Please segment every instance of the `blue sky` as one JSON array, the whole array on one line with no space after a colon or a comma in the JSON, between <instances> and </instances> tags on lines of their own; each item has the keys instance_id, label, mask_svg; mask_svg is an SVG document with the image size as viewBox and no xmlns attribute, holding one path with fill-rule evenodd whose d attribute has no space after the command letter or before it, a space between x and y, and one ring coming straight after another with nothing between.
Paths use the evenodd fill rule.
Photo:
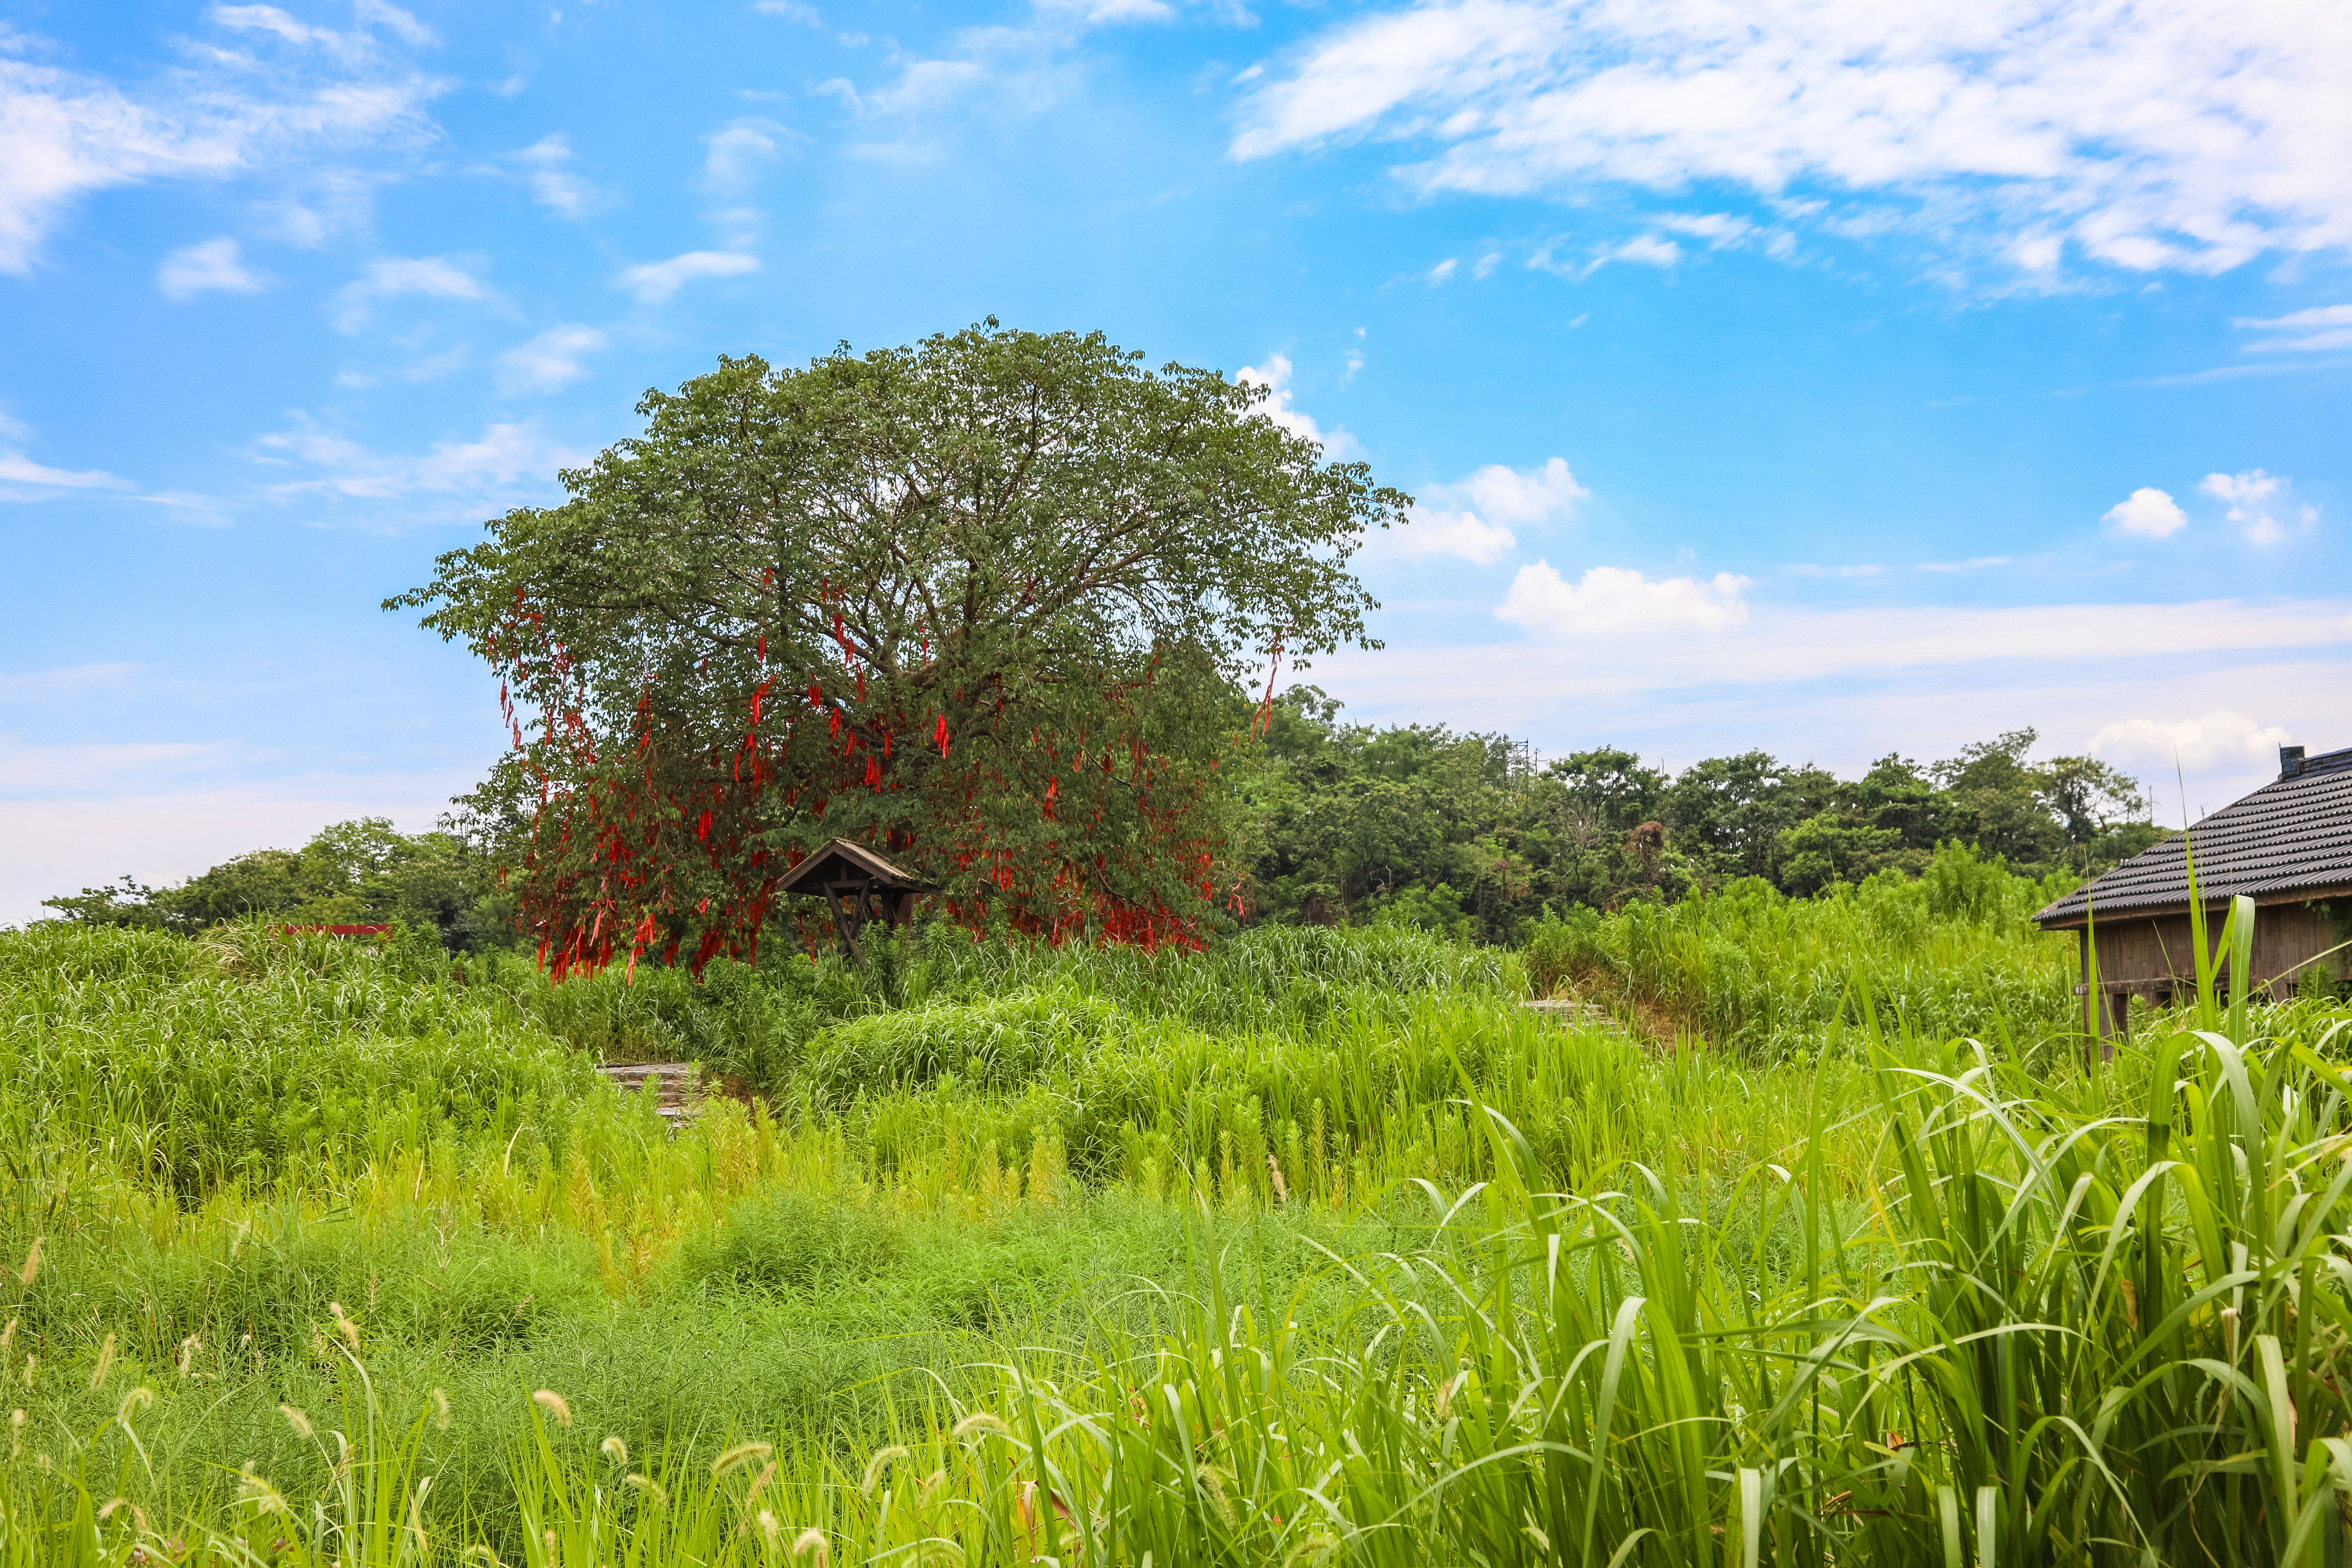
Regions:
<instances>
[{"instance_id":1,"label":"blue sky","mask_svg":"<svg viewBox=\"0 0 2352 1568\"><path fill-rule=\"evenodd\" d=\"M0 921L37 916L39 898L129 872L156 881L366 812L425 827L499 745L493 682L456 651L375 607L504 508L556 498L555 470L631 432L635 397L746 352L789 363L1000 317L1019 326L1100 328L1129 347L1266 381L1273 412L1421 498L1415 524L1366 552L1387 648L1310 671L1359 718L1507 730L1549 752L1613 742L1673 765L1754 745L1853 773L1889 750L1926 759L2023 724L2147 778L2167 818L2224 803L2274 771L2276 745L2352 746L2352 10L2338 4L1793 4L1643 3L838 5L122 4L0 7Z\"/></svg>"}]
</instances>

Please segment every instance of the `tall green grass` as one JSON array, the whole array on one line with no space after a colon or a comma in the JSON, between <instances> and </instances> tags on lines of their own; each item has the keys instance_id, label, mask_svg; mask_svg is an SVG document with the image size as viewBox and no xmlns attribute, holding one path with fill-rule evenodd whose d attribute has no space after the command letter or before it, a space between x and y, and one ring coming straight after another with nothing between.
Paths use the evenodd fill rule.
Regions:
<instances>
[{"instance_id":1,"label":"tall green grass","mask_svg":"<svg viewBox=\"0 0 2352 1568\"><path fill-rule=\"evenodd\" d=\"M1803 1053L1676 1051L1525 1013L1517 963L1401 934L1304 932L1188 961L913 943L851 983L814 965L778 1100L752 1111L721 1101L674 1139L565 1054L561 1032L641 1004L373 952L238 937L220 948L0 937L1 1047L80 1091L11 1088L17 1138L0 1171L2 1404L27 1411L0 1472L0 1563L251 1562L640 1563L2313 1563L2343 1560L2352 1422L2341 1370L2352 1343L2352 1015L2317 1001L2262 1007L2218 994L2210 954L2195 1004L2100 1068L2042 1022L1959 1036L1867 986L1819 1014ZM232 1020L283 1060L297 1101L352 1081L372 1114L350 1135L238 1163L208 1152L257 1145L272 1103L179 1095L179 1080L221 1083ZM1864 894L1739 917L1762 973L1809 952L1887 972ZM1933 907L1903 962L1927 966L1979 963L2015 932ZM2220 944L2244 973L2254 914L2241 901ZM643 1003L723 1014L785 990ZM160 1161L154 1119L179 1116L189 1159ZM109 1096L112 1030L137 1090Z\"/></svg>"},{"instance_id":2,"label":"tall green grass","mask_svg":"<svg viewBox=\"0 0 2352 1568\"><path fill-rule=\"evenodd\" d=\"M1809 1057L1833 1026L1859 1025L1868 1010L1932 1036L1995 1038L2007 1030L2040 1035L2070 1026L2074 976L2072 936L2040 932L2027 917L2066 889L2061 879L2041 883L1978 859L1965 845L1947 844L1919 879L1888 872L1807 899L1791 899L1753 878L1669 905L1636 902L1610 914L1581 907L1532 927L1525 960L1535 984L1547 994L1566 990L1648 1010L1656 1033L1685 1033L1759 1061Z\"/></svg>"}]
</instances>

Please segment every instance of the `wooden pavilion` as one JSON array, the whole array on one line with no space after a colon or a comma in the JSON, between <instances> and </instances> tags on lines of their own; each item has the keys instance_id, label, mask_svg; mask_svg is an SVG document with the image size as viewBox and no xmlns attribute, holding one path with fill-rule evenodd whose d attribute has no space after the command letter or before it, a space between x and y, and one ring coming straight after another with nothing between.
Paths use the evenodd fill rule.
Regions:
<instances>
[{"instance_id":1,"label":"wooden pavilion","mask_svg":"<svg viewBox=\"0 0 2352 1568\"><path fill-rule=\"evenodd\" d=\"M2302 747L2282 748L2278 779L2190 826L2185 838L2170 837L2036 913L2033 919L2045 931L2077 931L2086 1031L2103 1041L2129 1030L2129 1001L2136 995L2161 1005L2194 984L2196 961L2190 924L2191 876L2225 986L2238 984L2219 950L2223 918L2233 896L2247 895L2257 904L2250 993L2282 997L2305 989L2333 988L2352 971L2344 944L2352 937L2352 747L2308 758Z\"/></svg>"},{"instance_id":2,"label":"wooden pavilion","mask_svg":"<svg viewBox=\"0 0 2352 1568\"><path fill-rule=\"evenodd\" d=\"M793 868L776 887L779 893L825 898L836 933L853 960L863 962L858 937L867 923L878 920L901 928L910 923L915 898L939 889L917 880L870 847L835 837Z\"/></svg>"}]
</instances>

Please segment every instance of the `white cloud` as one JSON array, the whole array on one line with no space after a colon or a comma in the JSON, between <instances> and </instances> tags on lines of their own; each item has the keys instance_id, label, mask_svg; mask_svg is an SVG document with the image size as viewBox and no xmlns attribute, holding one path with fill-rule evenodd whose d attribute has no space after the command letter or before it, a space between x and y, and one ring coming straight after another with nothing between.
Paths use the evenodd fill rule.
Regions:
<instances>
[{"instance_id":1,"label":"white cloud","mask_svg":"<svg viewBox=\"0 0 2352 1568\"><path fill-rule=\"evenodd\" d=\"M1038 11L1049 18L1088 25L1167 20L1175 14L1166 0L1039 0Z\"/></svg>"},{"instance_id":2,"label":"white cloud","mask_svg":"<svg viewBox=\"0 0 2352 1568\"><path fill-rule=\"evenodd\" d=\"M487 288L471 273L447 258L386 258L372 262L362 277L344 286L336 293L332 318L338 331L354 332L366 323L375 305L388 300L409 295L478 301L488 297Z\"/></svg>"},{"instance_id":3,"label":"white cloud","mask_svg":"<svg viewBox=\"0 0 2352 1568\"><path fill-rule=\"evenodd\" d=\"M1493 565L1517 544L1516 535L1508 527L1491 523L1469 510L1447 510L1416 504L1409 523L1400 531L1382 535L1376 543L1381 552L1412 560L1447 554L1478 565Z\"/></svg>"},{"instance_id":4,"label":"white cloud","mask_svg":"<svg viewBox=\"0 0 2352 1568\"><path fill-rule=\"evenodd\" d=\"M1535 468L1518 470L1498 463L1484 466L1461 481L1420 486L1407 524L1375 536L1368 547L1377 555L1410 561L1449 555L1478 565L1493 565L1518 544L1516 528L1567 521L1591 492L1576 481L1564 458L1554 458Z\"/></svg>"},{"instance_id":5,"label":"white cloud","mask_svg":"<svg viewBox=\"0 0 2352 1568\"><path fill-rule=\"evenodd\" d=\"M473 440L436 443L428 452L416 456L380 454L321 426L298 411L291 429L264 435L254 442L254 458L271 468L311 470L306 476L266 486L269 493L284 498L310 494L329 494L351 500L397 500L418 493L462 495L487 500L520 488L551 488L558 469L584 462L584 454L550 441L532 421L493 423Z\"/></svg>"},{"instance_id":6,"label":"white cloud","mask_svg":"<svg viewBox=\"0 0 2352 1568\"><path fill-rule=\"evenodd\" d=\"M157 288L168 299L183 302L204 291L250 293L263 289L266 280L244 264L236 239L223 237L180 248L167 255L157 269Z\"/></svg>"},{"instance_id":7,"label":"white cloud","mask_svg":"<svg viewBox=\"0 0 2352 1568\"><path fill-rule=\"evenodd\" d=\"M38 464L14 451L0 449L0 484L26 485L46 489L125 489L136 488L130 481L100 470L68 471Z\"/></svg>"},{"instance_id":8,"label":"white cloud","mask_svg":"<svg viewBox=\"0 0 2352 1568\"><path fill-rule=\"evenodd\" d=\"M1572 585L1544 560L1519 569L1496 616L1542 634L1563 637L1600 637L1689 631L1720 632L1746 623L1749 611L1742 595L1751 580L1724 572L1708 580L1681 577L1651 581L1637 570L1602 566L1591 568Z\"/></svg>"},{"instance_id":9,"label":"white cloud","mask_svg":"<svg viewBox=\"0 0 2352 1568\"><path fill-rule=\"evenodd\" d=\"M2167 538L2186 525L2186 516L2168 491L2142 486L2103 515L2102 521L2123 533L2155 539Z\"/></svg>"},{"instance_id":10,"label":"white cloud","mask_svg":"<svg viewBox=\"0 0 2352 1568\"><path fill-rule=\"evenodd\" d=\"M1433 285L1444 282L1454 275L1458 266L1458 258L1449 258L1433 266L1426 276Z\"/></svg>"},{"instance_id":11,"label":"white cloud","mask_svg":"<svg viewBox=\"0 0 2352 1568\"><path fill-rule=\"evenodd\" d=\"M432 134L423 108L442 88L392 55L376 30L415 46L420 32L405 12L376 5L361 8L361 27L349 31L310 27L268 6L215 7L206 19L236 34L227 46L197 44L189 49L192 64L130 89L102 76L0 56L0 274L29 272L46 237L78 199L92 192L153 178L220 178L264 172L312 178L324 156L362 149L412 146ZM20 50L33 39L12 34Z\"/></svg>"},{"instance_id":12,"label":"white cloud","mask_svg":"<svg viewBox=\"0 0 2352 1568\"><path fill-rule=\"evenodd\" d=\"M499 355L499 380L501 390L508 393L552 392L589 374L583 357L606 346L605 333L578 323L551 328L528 342Z\"/></svg>"},{"instance_id":13,"label":"white cloud","mask_svg":"<svg viewBox=\"0 0 2352 1568\"><path fill-rule=\"evenodd\" d=\"M2250 542L2262 547L2281 542L2288 536L2290 517L2305 531L2316 524L2318 508L2293 501L2291 482L2258 468L2235 474L2211 473L2200 484L2200 490L2228 504L2227 520L2238 525Z\"/></svg>"},{"instance_id":14,"label":"white cloud","mask_svg":"<svg viewBox=\"0 0 2352 1568\"><path fill-rule=\"evenodd\" d=\"M2306 309L2273 319L2236 318L2232 323L2240 328L2273 334L2264 340L2245 345L2247 352L2271 352L2288 351L2318 352L2352 348L2352 304Z\"/></svg>"},{"instance_id":15,"label":"white cloud","mask_svg":"<svg viewBox=\"0 0 2352 1568\"><path fill-rule=\"evenodd\" d=\"M816 8L799 0L754 0L751 9L757 13L811 26L822 26L822 16Z\"/></svg>"},{"instance_id":16,"label":"white cloud","mask_svg":"<svg viewBox=\"0 0 2352 1568\"><path fill-rule=\"evenodd\" d=\"M1670 195L1700 184L1742 185L1768 201L1797 195L1831 200L1814 220L1835 231L1907 228L1992 257L2025 243L2010 265L2052 268L2067 250L2128 270L2223 271L2267 249L2303 251L2352 247L2352 162L2340 154L2352 132L2352 15L2336 0L2272 0L2262 5L2215 5L2204 0L1999 0L1927 7L1783 0L1425 0L1329 27L1251 90L1231 151L1244 159L1374 137L1410 146L1397 174L1419 191L1524 195L1609 186Z\"/></svg>"},{"instance_id":17,"label":"white cloud","mask_svg":"<svg viewBox=\"0 0 2352 1568\"><path fill-rule=\"evenodd\" d=\"M749 188L780 155L779 141L792 138L793 132L763 118L739 119L709 138L705 171L706 183L719 194L731 195Z\"/></svg>"},{"instance_id":18,"label":"white cloud","mask_svg":"<svg viewBox=\"0 0 2352 1568\"><path fill-rule=\"evenodd\" d=\"M2343 692L2352 682L2352 598L2025 605L1994 609L1927 604L1848 609L1750 600L1746 622L1703 632L1689 626L1654 627L1655 636L1531 637L1451 647L1402 647L1318 661L1318 682L1368 714L1529 733L1566 747L1674 728L1682 758L1721 753L1777 737L1840 752L1859 767L1891 746L1951 746L2029 721L2050 734L2090 734L2105 724L2140 714L2242 708L2245 691L2259 691L2267 720L2318 731L2343 725Z\"/></svg>"},{"instance_id":19,"label":"white cloud","mask_svg":"<svg viewBox=\"0 0 2352 1568\"><path fill-rule=\"evenodd\" d=\"M132 663L98 663L68 668L15 674L0 671L0 700L36 700L47 698L78 697L92 691L125 689L142 667Z\"/></svg>"},{"instance_id":20,"label":"white cloud","mask_svg":"<svg viewBox=\"0 0 2352 1568\"><path fill-rule=\"evenodd\" d=\"M2136 719L2108 723L2098 730L2086 746L2090 754L2120 762L2177 765L2189 773L2203 773L2221 763L2274 761L2277 748L2290 742L2289 731L2274 726L2263 726L2237 710L2216 709L2197 718L2171 721Z\"/></svg>"},{"instance_id":21,"label":"white cloud","mask_svg":"<svg viewBox=\"0 0 2352 1568\"><path fill-rule=\"evenodd\" d=\"M699 279L733 277L760 270L761 265L755 256L732 251L694 251L657 263L642 264L625 269L615 279L616 285L634 294L642 303L665 304L687 282Z\"/></svg>"},{"instance_id":22,"label":"white cloud","mask_svg":"<svg viewBox=\"0 0 2352 1568\"><path fill-rule=\"evenodd\" d=\"M565 218L579 218L595 204L597 192L569 167L575 156L564 134L552 133L530 147L509 155L509 161L521 166L524 177L537 203Z\"/></svg>"},{"instance_id":23,"label":"white cloud","mask_svg":"<svg viewBox=\"0 0 2352 1568\"><path fill-rule=\"evenodd\" d=\"M1269 355L1263 367L1244 365L1234 376L1236 382L1266 389L1266 396L1258 404L1256 411L1290 434L1318 443L1327 459L1344 460L1361 457L1363 449L1353 435L1336 426L1327 431L1314 418L1293 405L1294 366L1286 354L1278 353Z\"/></svg>"},{"instance_id":24,"label":"white cloud","mask_svg":"<svg viewBox=\"0 0 2352 1568\"><path fill-rule=\"evenodd\" d=\"M1156 5L1076 5L1041 4L1034 8L1029 26L972 26L955 30L949 52L939 58L894 57L897 79L865 93L845 77L820 82L815 91L837 97L856 118L877 123L878 137L852 143L853 153L902 165L939 162L966 144L974 124L1024 122L1062 101L1081 87L1086 72L1074 49L1097 23L1149 19Z\"/></svg>"},{"instance_id":25,"label":"white cloud","mask_svg":"<svg viewBox=\"0 0 2352 1568\"><path fill-rule=\"evenodd\" d=\"M1582 264L1554 259L1558 240L1549 241L1538 247L1528 263L1528 267L1582 280L1613 260L1671 269L1682 260L1683 251L1675 242L1654 234L1643 234L1615 245L1597 247Z\"/></svg>"},{"instance_id":26,"label":"white cloud","mask_svg":"<svg viewBox=\"0 0 2352 1568\"><path fill-rule=\"evenodd\" d=\"M1575 479L1565 459L1554 457L1539 467L1522 470L1497 464L1483 466L1457 486L1433 488L1462 497L1486 515L1506 524L1526 525L1566 520L1591 492Z\"/></svg>"}]
</instances>

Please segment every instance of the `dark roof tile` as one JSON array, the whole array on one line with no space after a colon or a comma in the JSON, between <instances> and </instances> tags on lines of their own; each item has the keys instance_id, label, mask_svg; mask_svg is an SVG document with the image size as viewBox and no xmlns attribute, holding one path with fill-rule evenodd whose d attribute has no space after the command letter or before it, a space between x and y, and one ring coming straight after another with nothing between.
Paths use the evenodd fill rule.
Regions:
<instances>
[{"instance_id":1,"label":"dark roof tile","mask_svg":"<svg viewBox=\"0 0 2352 1568\"><path fill-rule=\"evenodd\" d=\"M2352 748L2303 760L2295 775L2281 778L2194 825L2188 833L2200 895L2209 905L2242 893L2263 902L2284 902L2352 888ZM2181 839L2176 836L2163 841L2041 910L2032 918L2046 928L2081 926L2089 909L2100 914L2161 914L2186 910L2189 903L2189 868Z\"/></svg>"}]
</instances>

